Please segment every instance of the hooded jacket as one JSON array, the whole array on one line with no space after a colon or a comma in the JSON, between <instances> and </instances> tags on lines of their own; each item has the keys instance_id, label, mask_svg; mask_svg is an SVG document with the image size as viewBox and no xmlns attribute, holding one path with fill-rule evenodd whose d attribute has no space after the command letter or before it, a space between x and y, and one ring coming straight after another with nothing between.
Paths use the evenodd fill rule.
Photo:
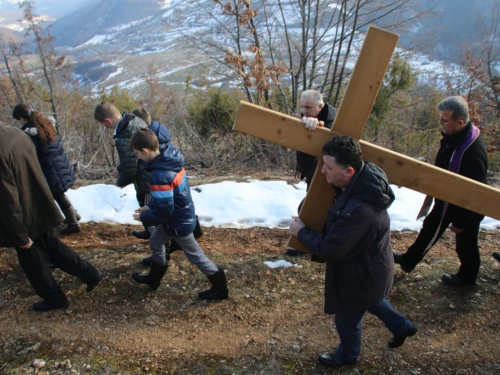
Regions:
<instances>
[{"instance_id":1,"label":"hooded jacket","mask_svg":"<svg viewBox=\"0 0 500 375\"><path fill-rule=\"evenodd\" d=\"M34 240L39 238L62 222L63 218L55 202L39 163L33 143L28 135L20 129L0 123L0 247L18 247L28 244L30 238Z\"/></svg>"},{"instance_id":2,"label":"hooded jacket","mask_svg":"<svg viewBox=\"0 0 500 375\"><path fill-rule=\"evenodd\" d=\"M117 166L117 170L121 173L117 180L116 185L120 187L124 187L130 184L135 184L136 191L139 193L149 193L148 174L144 169L145 163L139 160L137 156L130 148L129 144L131 136L139 129L147 127L146 123L141 119L132 114L123 113L122 118L116 127L114 136L115 144L119 157L120 164Z\"/></svg>"},{"instance_id":3,"label":"hooded jacket","mask_svg":"<svg viewBox=\"0 0 500 375\"><path fill-rule=\"evenodd\" d=\"M146 170L150 173L149 180L151 192L151 200L148 204L150 209L142 212L140 218L144 225L149 226L163 224L166 231L169 235L176 237L181 237L186 236L193 232L196 224L196 219L194 205L190 192L190 188L186 172L184 168L184 156L175 148L170 146L162 153L155 158L146 166Z\"/></svg>"},{"instance_id":4,"label":"hooded jacket","mask_svg":"<svg viewBox=\"0 0 500 375\"><path fill-rule=\"evenodd\" d=\"M69 159L62 146L59 136L57 137L56 141L43 144L40 139L38 131L34 125L30 123L26 123L21 129L29 135L35 147L37 156L39 162L53 196L56 197L66 192L71 187L74 185L76 179L73 167L70 163Z\"/></svg>"},{"instance_id":5,"label":"hooded jacket","mask_svg":"<svg viewBox=\"0 0 500 375\"><path fill-rule=\"evenodd\" d=\"M325 233L317 233L305 227L298 232L298 240L313 254L326 260L325 295L325 313L332 314L339 312L353 312L375 305L388 295L392 287L394 264L390 238L390 220L387 210L395 198L384 172L375 164L367 162L353 177L344 192L336 188L337 194L334 204L329 208L327 222L325 226Z\"/></svg>"},{"instance_id":6,"label":"hooded jacket","mask_svg":"<svg viewBox=\"0 0 500 375\"><path fill-rule=\"evenodd\" d=\"M154 121L147 127L154 132L158 139L159 143L159 148L160 152L163 152L168 147L173 145L171 141L171 134L169 130L163 125L162 124L155 121Z\"/></svg>"}]
</instances>

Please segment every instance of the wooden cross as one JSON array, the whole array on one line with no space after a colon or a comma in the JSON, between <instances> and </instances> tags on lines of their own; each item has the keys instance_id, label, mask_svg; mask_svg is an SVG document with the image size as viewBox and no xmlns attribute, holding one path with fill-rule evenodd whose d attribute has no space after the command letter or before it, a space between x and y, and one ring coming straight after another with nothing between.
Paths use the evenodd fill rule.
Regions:
<instances>
[{"instance_id":1,"label":"wooden cross","mask_svg":"<svg viewBox=\"0 0 500 375\"><path fill-rule=\"evenodd\" d=\"M318 157L319 163L299 215L308 228L318 232L322 230L327 218L327 211L333 202L336 192L327 182L321 171L323 165L322 156L322 146L335 135L347 135L359 141L364 160L372 162L381 167L387 175L390 183L408 188L490 217L500 220L500 190L431 165L360 140L362 134L379 90L398 40L398 35L376 27L370 26L335 119L332 129L318 128L313 131L307 130L299 119L242 101L234 125L235 130L254 136ZM288 242L290 246L298 249L307 250L293 235Z\"/></svg>"}]
</instances>

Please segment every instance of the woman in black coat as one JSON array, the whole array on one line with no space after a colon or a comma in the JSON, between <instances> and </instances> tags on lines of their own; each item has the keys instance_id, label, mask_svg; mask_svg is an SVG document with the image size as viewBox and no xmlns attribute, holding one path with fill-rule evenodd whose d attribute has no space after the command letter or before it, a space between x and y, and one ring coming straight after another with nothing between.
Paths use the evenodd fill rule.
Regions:
<instances>
[{"instance_id":1,"label":"woman in black coat","mask_svg":"<svg viewBox=\"0 0 500 375\"><path fill-rule=\"evenodd\" d=\"M42 113L34 110L25 104L17 104L14 108L12 114L13 118L18 120L21 125L21 129L29 135L35 146L39 162L53 196L66 218L67 225L59 229L62 234L69 234L79 232L80 228L78 221L80 217L74 208L71 202L65 193L74 183L76 178L71 164L63 148L52 121Z\"/></svg>"}]
</instances>

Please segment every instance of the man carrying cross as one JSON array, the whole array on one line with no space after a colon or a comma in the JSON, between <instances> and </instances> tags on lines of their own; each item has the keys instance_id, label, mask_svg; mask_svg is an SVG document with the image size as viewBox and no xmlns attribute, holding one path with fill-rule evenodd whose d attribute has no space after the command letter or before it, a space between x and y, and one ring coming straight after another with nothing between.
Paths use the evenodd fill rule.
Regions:
<instances>
[{"instance_id":1,"label":"man carrying cross","mask_svg":"<svg viewBox=\"0 0 500 375\"><path fill-rule=\"evenodd\" d=\"M395 262L401 266L402 270L408 273L412 271L425 255L439 239L448 227L456 234L456 251L461 262L458 274L444 274L442 280L444 284L452 286L474 285L479 272L480 258L478 243L478 236L480 224L484 216L463 208L448 203L436 198L434 206L423 222L423 226L416 240L404 254L393 253ZM487 151L480 135L479 129L470 122L467 103L461 96L453 96L445 99L438 104L443 138L435 162L436 166L464 176L482 183L486 183L487 162ZM432 198L428 197L418 217L425 216L432 202Z\"/></svg>"},{"instance_id":2,"label":"man carrying cross","mask_svg":"<svg viewBox=\"0 0 500 375\"><path fill-rule=\"evenodd\" d=\"M348 136L339 136L333 138L323 146L323 155L324 166L321 171L325 176L327 181L336 191L335 201L328 211L328 219L323 233L308 228L300 218L293 217L289 230L312 254L326 260L325 293L325 314L335 314L335 323L340 339L340 344L335 352L321 355L318 359L323 364L334 367L338 367L356 362L360 354L361 342L361 320L367 310L383 321L394 336L388 343L389 347L394 348L401 346L407 338L416 334L417 328L412 322L396 311L386 299L392 287L394 267L390 238L390 221L387 209L395 198L384 172L374 164L363 161L360 147L358 142Z\"/></svg>"}]
</instances>

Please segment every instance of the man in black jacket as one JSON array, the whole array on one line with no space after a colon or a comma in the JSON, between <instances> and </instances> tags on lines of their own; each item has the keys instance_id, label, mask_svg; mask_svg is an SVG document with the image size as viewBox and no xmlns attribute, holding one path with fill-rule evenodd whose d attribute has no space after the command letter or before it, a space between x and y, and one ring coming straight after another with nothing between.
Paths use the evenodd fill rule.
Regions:
<instances>
[{"instance_id":1,"label":"man in black jacket","mask_svg":"<svg viewBox=\"0 0 500 375\"><path fill-rule=\"evenodd\" d=\"M401 346L407 338L416 334L417 328L412 322L396 311L386 299L392 287L394 267L390 237L390 220L387 210L394 200L394 196L384 172L374 164L363 162L359 143L348 136L338 136L327 142L323 148L324 165L321 172L326 175L326 180L336 191L335 201L328 211L328 216L324 231L319 233L307 228L300 218L293 217L289 231L314 255L326 260L325 289L325 314L335 314L335 323L340 339L340 344L335 352L322 354L318 359L322 363L329 366L338 367L356 362L359 356L361 347L361 320L367 310L384 322L394 336L388 343L389 347L394 348Z\"/></svg>"},{"instance_id":2,"label":"man in black jacket","mask_svg":"<svg viewBox=\"0 0 500 375\"><path fill-rule=\"evenodd\" d=\"M478 243L478 236L480 224L484 216L440 200L436 199L432 211L426 216L421 230L415 241L404 254L394 253L395 263L399 264L404 272L411 272L424 256L440 238L448 226L456 235L456 250L461 263L458 273L454 274L445 274L441 277L443 283L450 286L465 286L475 284L478 275L480 264L480 257ZM480 135L479 129L470 122L467 103L461 96L453 96L445 99L438 104L442 134L441 145L435 160L435 165L439 167L486 184L487 162L487 151ZM425 216L433 199L428 196L419 216Z\"/></svg>"},{"instance_id":3,"label":"man in black jacket","mask_svg":"<svg viewBox=\"0 0 500 375\"><path fill-rule=\"evenodd\" d=\"M313 130L317 127L325 127L331 129L336 115L336 109L328 103L324 103L322 94L315 90L306 90L301 95L301 111L302 121L308 130ZM297 162L295 174L295 180L300 181L305 180L307 186L306 191L308 190L318 164L318 159L314 156L298 151L296 153ZM290 247L285 254L293 256L302 255L305 253ZM303 200L298 207L299 213L303 203Z\"/></svg>"}]
</instances>

